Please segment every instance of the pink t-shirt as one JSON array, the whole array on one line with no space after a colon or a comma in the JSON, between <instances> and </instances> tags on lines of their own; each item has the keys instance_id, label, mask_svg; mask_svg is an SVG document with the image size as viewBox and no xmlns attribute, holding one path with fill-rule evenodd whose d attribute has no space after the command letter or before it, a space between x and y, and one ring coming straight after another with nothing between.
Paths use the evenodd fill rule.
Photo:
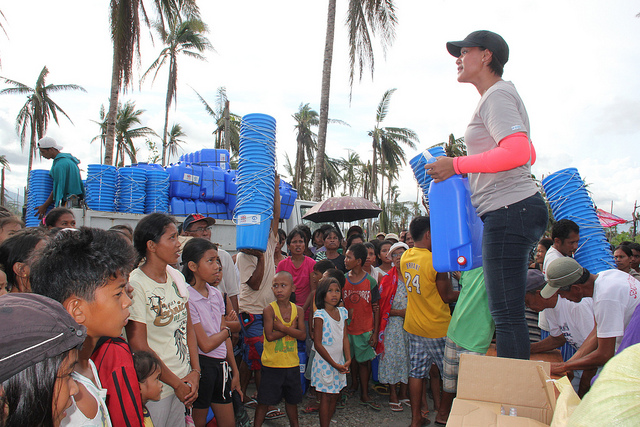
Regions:
<instances>
[{"instance_id":1,"label":"pink t-shirt","mask_svg":"<svg viewBox=\"0 0 640 427\"><path fill-rule=\"evenodd\" d=\"M295 286L296 304L302 307L306 301L310 293L310 275L316 262L312 258L305 256L305 259L299 268L295 267L290 257L286 258L279 263L275 272L286 271L293 275L293 282ZM309 314L309 309L305 313L305 320L308 320Z\"/></svg>"},{"instance_id":2,"label":"pink t-shirt","mask_svg":"<svg viewBox=\"0 0 640 427\"><path fill-rule=\"evenodd\" d=\"M209 336L220 332L221 320L225 313L225 305L222 293L217 289L207 284L206 285L208 292L208 298L203 296L196 290L189 285L189 306L191 318L193 324L201 323L205 333ZM220 346L207 353L198 348L198 353L205 356L220 359L225 359L227 351L225 341Z\"/></svg>"}]
</instances>

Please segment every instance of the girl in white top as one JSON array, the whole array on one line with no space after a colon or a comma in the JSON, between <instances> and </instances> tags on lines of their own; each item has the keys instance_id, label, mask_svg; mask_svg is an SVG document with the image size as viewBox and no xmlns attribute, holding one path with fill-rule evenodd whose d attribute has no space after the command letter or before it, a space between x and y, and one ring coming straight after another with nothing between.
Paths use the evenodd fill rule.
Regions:
<instances>
[{"instance_id":1,"label":"girl in white top","mask_svg":"<svg viewBox=\"0 0 640 427\"><path fill-rule=\"evenodd\" d=\"M319 415L321 427L329 427L335 408L340 391L347 385L346 376L351 362L349 341L345 329L345 322L348 316L347 310L343 307L337 307L341 300L341 291L338 281L333 278L324 278L319 282L316 292L316 305L318 309L314 313L314 349L317 353L313 360L311 384L320 395Z\"/></svg>"}]
</instances>

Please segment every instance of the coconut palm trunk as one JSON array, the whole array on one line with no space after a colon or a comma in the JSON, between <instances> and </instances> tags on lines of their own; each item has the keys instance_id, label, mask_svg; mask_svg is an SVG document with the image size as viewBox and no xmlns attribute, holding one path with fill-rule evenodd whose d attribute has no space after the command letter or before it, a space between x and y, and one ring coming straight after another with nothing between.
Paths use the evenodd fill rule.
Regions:
<instances>
[{"instance_id":1,"label":"coconut palm trunk","mask_svg":"<svg viewBox=\"0 0 640 427\"><path fill-rule=\"evenodd\" d=\"M316 201L320 201L322 197L322 180L324 172L324 163L329 110L330 85L332 61L335 26L336 4L336 0L329 0L328 8L327 29L326 33L322 80L318 138L317 154L315 160L314 193L312 198Z\"/></svg>"},{"instance_id":2,"label":"coconut palm trunk","mask_svg":"<svg viewBox=\"0 0 640 427\"><path fill-rule=\"evenodd\" d=\"M107 116L107 122L104 159L103 164L108 165L113 165L113 152L115 139L117 114L118 109L119 95L121 84L118 55L119 55L114 45L114 56L112 70L111 88L109 104L109 108Z\"/></svg>"}]
</instances>

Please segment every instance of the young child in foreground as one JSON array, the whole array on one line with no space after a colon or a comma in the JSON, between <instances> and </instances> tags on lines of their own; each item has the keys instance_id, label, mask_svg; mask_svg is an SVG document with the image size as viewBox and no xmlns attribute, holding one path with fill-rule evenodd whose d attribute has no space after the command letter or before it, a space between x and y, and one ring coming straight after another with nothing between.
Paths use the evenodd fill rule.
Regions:
<instances>
[{"instance_id":1,"label":"young child in foreground","mask_svg":"<svg viewBox=\"0 0 640 427\"><path fill-rule=\"evenodd\" d=\"M160 380L161 370L160 362L155 355L148 352L140 351L133 354L133 360L140 388L142 402L144 422L143 427L153 427L153 423L146 406L147 401L160 401L163 386Z\"/></svg>"},{"instance_id":2,"label":"young child in foreground","mask_svg":"<svg viewBox=\"0 0 640 427\"><path fill-rule=\"evenodd\" d=\"M346 377L351 361L349 341L345 329L345 322L348 316L347 310L343 307L337 307L341 299L341 291L338 281L332 278L322 278L316 290L316 305L318 309L314 314L314 348L317 353L313 361L312 372L312 385L320 396L319 418L321 427L328 427L335 410L340 391L347 385Z\"/></svg>"},{"instance_id":3,"label":"young child in foreground","mask_svg":"<svg viewBox=\"0 0 640 427\"><path fill-rule=\"evenodd\" d=\"M304 340L306 336L306 329L304 323L304 315L302 308L289 301L290 296L293 291L293 277L289 272L281 271L274 276L272 287L276 300L268 305L263 311L264 331L264 346L262 356L261 381L258 391L258 405L255 412L254 426L259 427L263 424L269 405L276 405L284 397L286 405L286 412L291 426L298 427L298 415L297 406L302 400L302 395L297 340Z\"/></svg>"},{"instance_id":4,"label":"young child in foreground","mask_svg":"<svg viewBox=\"0 0 640 427\"><path fill-rule=\"evenodd\" d=\"M78 384L80 390L61 425L66 426L97 425L112 426L105 399L109 392L103 388L96 367L90 357L100 337L118 337L128 320L131 301L125 290L134 257L133 248L123 239L113 237L112 233L103 230L83 227L79 230L63 231L45 247L37 261L33 265L31 271L31 284L34 292L47 296L61 303L77 323L86 327L87 337L79 353L72 377Z\"/></svg>"}]
</instances>

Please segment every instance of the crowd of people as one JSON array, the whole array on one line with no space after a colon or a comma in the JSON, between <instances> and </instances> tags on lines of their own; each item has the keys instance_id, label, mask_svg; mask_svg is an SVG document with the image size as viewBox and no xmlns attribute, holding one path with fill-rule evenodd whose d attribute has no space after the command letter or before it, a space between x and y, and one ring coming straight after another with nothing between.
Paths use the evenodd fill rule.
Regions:
<instances>
[{"instance_id":1,"label":"crowd of people","mask_svg":"<svg viewBox=\"0 0 640 427\"><path fill-rule=\"evenodd\" d=\"M587 394L596 374L615 354L640 341L638 299L640 244L625 242L613 250L617 268L592 274L571 257L578 248L580 228L568 219L555 222L550 237L541 239L547 223L547 208L530 174L535 157L526 110L513 84L501 79L510 50L500 35L480 30L446 47L456 59L459 81L473 84L482 96L465 136L469 156L438 159L425 167L436 183L456 174L468 174L473 206L483 222L483 267L461 272L437 272L433 267L430 217L417 215L400 234L380 234L368 242L360 226L351 226L344 239L341 231L326 224L313 231L303 224L286 233L279 229L279 181L275 180L273 216L265 251L242 249L234 256L218 247L212 231L215 219L192 213L179 225L172 216L157 212L143 217L134 228L122 224L107 230L77 226L73 212L66 208L82 201L83 188L77 181L77 159L62 154L55 140L44 138L38 142L42 155L53 160L54 192L37 213L44 214L52 203L58 206L46 214L40 227L23 229L24 223L7 211L0 212L0 339L0 426L206 426L213 412L218 426L251 425L247 409L254 410L253 425L287 416L291 426L298 426L298 407L303 402L302 356L313 401L302 410L318 414L320 426L329 426L336 409L345 407L350 398L371 411L382 411L380 403L371 396L372 361L378 360L378 389L389 393L388 410L396 412L410 410L412 427L428 423L428 394L432 396L437 426L446 424L457 391L460 354L486 354L494 339L498 357L528 359L531 354L570 345L563 362L551 365L554 374L572 373L580 396ZM531 339L530 329L537 329L542 339ZM253 377L257 392L250 396L249 385ZM277 407L284 400L284 412Z\"/></svg>"}]
</instances>

